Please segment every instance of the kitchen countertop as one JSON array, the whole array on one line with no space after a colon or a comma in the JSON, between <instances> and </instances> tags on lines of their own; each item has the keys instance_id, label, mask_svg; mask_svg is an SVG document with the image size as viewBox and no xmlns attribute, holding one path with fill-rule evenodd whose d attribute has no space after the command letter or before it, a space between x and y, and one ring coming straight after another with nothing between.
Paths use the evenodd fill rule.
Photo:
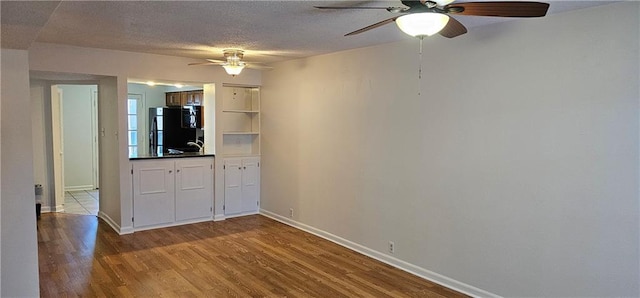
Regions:
<instances>
[{"instance_id":1,"label":"kitchen countertop","mask_svg":"<svg viewBox=\"0 0 640 298\"><path fill-rule=\"evenodd\" d=\"M145 154L135 155L129 156L129 160L155 159L172 158L176 158L199 157L213 157L216 155L214 154L194 152L185 152L181 154L167 154L169 153L150 155L152 154Z\"/></svg>"}]
</instances>

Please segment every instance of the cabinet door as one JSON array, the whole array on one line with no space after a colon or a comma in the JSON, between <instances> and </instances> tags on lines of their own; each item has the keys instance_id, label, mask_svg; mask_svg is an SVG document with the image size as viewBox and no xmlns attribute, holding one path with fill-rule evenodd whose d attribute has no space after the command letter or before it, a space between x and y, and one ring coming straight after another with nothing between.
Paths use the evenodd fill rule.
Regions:
<instances>
[{"instance_id":1,"label":"cabinet door","mask_svg":"<svg viewBox=\"0 0 640 298\"><path fill-rule=\"evenodd\" d=\"M242 175L242 206L243 212L256 212L259 208L258 204L259 198L260 173L259 166L259 158L244 158L242 161L242 166L243 170Z\"/></svg>"},{"instance_id":2,"label":"cabinet door","mask_svg":"<svg viewBox=\"0 0 640 298\"><path fill-rule=\"evenodd\" d=\"M174 195L174 165L173 161L141 161L133 163L133 183L134 187L133 203L134 227L140 227L174 222L175 218Z\"/></svg>"},{"instance_id":3,"label":"cabinet door","mask_svg":"<svg viewBox=\"0 0 640 298\"><path fill-rule=\"evenodd\" d=\"M242 206L243 208L242 199L242 160L239 158L229 158L225 160L224 170L225 200L225 214L236 214L242 212Z\"/></svg>"},{"instance_id":4,"label":"cabinet door","mask_svg":"<svg viewBox=\"0 0 640 298\"><path fill-rule=\"evenodd\" d=\"M166 95L166 105L169 106L181 106L181 92L167 92Z\"/></svg>"},{"instance_id":5,"label":"cabinet door","mask_svg":"<svg viewBox=\"0 0 640 298\"><path fill-rule=\"evenodd\" d=\"M176 171L175 182L176 188L175 193L176 221L208 217L212 216L213 192L212 186L213 184L213 159L209 158L189 158L187 159L176 159Z\"/></svg>"},{"instance_id":6,"label":"cabinet door","mask_svg":"<svg viewBox=\"0 0 640 298\"><path fill-rule=\"evenodd\" d=\"M192 105L199 106L201 106L203 101L203 91L201 90L197 91L192 91Z\"/></svg>"},{"instance_id":7,"label":"cabinet door","mask_svg":"<svg viewBox=\"0 0 640 298\"><path fill-rule=\"evenodd\" d=\"M189 101L189 92L180 92L180 104L181 106L185 106L190 105L188 101Z\"/></svg>"}]
</instances>

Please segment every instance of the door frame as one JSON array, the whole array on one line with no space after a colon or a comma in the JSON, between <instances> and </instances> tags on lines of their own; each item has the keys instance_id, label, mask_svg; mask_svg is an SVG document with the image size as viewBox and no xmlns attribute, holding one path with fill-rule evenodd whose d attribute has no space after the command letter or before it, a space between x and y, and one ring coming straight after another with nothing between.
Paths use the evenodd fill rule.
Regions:
<instances>
[{"instance_id":1,"label":"door frame","mask_svg":"<svg viewBox=\"0 0 640 298\"><path fill-rule=\"evenodd\" d=\"M86 85L95 86L95 90L90 94L91 108L91 130L90 135L92 146L92 183L94 188L99 189L99 159L98 128L98 94L99 84L95 83L81 83L77 84L71 83L53 83L50 88L51 90L51 118L53 162L53 170L54 196L50 206L52 212L64 212L65 192L65 184L64 175L65 171L64 164L64 119L63 114L64 92L58 85Z\"/></svg>"},{"instance_id":2,"label":"door frame","mask_svg":"<svg viewBox=\"0 0 640 298\"><path fill-rule=\"evenodd\" d=\"M96 90L92 91L91 104L91 128L92 150L93 154L92 159L93 183L95 189L99 189L99 155L98 132L98 89L96 84Z\"/></svg>"},{"instance_id":3,"label":"door frame","mask_svg":"<svg viewBox=\"0 0 640 298\"><path fill-rule=\"evenodd\" d=\"M55 84L51 86L51 115L52 123L51 127L52 131L52 136L53 166L54 194L51 206L50 207L52 212L63 212L64 210L65 193L64 188L64 163L63 140L64 139L62 110L63 100L63 91Z\"/></svg>"}]
</instances>

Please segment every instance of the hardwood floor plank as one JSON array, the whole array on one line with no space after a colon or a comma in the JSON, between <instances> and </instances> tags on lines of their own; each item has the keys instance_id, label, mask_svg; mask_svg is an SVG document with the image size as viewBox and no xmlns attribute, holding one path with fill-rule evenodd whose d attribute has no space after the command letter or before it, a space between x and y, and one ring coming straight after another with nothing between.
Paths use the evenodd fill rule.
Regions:
<instances>
[{"instance_id":1,"label":"hardwood floor plank","mask_svg":"<svg viewBox=\"0 0 640 298\"><path fill-rule=\"evenodd\" d=\"M323 239L258 215L140 232L128 235L117 235L110 227L93 216L49 213L43 214L38 222L38 235L41 297L282 297L466 297L461 294L362 255Z\"/></svg>"}]
</instances>

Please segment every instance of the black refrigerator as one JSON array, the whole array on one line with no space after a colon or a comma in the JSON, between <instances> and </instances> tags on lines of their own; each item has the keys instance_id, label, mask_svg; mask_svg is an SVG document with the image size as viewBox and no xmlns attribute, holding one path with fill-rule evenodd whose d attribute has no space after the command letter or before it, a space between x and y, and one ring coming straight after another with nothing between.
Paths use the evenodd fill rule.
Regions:
<instances>
[{"instance_id":1,"label":"black refrigerator","mask_svg":"<svg viewBox=\"0 0 640 298\"><path fill-rule=\"evenodd\" d=\"M190 118L189 115L194 113L194 108L185 109L181 107L158 107L149 109L149 126L150 128L149 141L150 146L149 151L153 155L169 153L169 149L173 149L188 152L194 152L198 151L198 147L186 145L189 142L195 142L197 135L196 129L201 127L200 123L194 124L189 122ZM198 117L201 113L200 107L197 107Z\"/></svg>"}]
</instances>

